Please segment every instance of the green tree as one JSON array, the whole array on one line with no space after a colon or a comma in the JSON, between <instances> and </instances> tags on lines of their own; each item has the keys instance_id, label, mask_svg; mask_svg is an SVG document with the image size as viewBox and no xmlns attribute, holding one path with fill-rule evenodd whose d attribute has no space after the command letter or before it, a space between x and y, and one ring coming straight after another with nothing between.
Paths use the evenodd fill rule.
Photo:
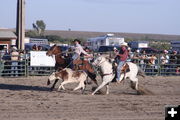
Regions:
<instances>
[{"instance_id":1,"label":"green tree","mask_svg":"<svg viewBox=\"0 0 180 120\"><path fill-rule=\"evenodd\" d=\"M43 20L37 20L36 23L33 23L33 29L36 30L39 36L43 36L44 34L45 28L46 30L46 25Z\"/></svg>"},{"instance_id":2,"label":"green tree","mask_svg":"<svg viewBox=\"0 0 180 120\"><path fill-rule=\"evenodd\" d=\"M34 31L34 30L30 30L26 32L25 35L26 37L30 37L34 38L38 36L37 32Z\"/></svg>"},{"instance_id":3,"label":"green tree","mask_svg":"<svg viewBox=\"0 0 180 120\"><path fill-rule=\"evenodd\" d=\"M64 39L59 36L55 35L48 35L44 37L50 41L48 42L55 42L58 43L56 42L64 43Z\"/></svg>"},{"instance_id":4,"label":"green tree","mask_svg":"<svg viewBox=\"0 0 180 120\"><path fill-rule=\"evenodd\" d=\"M150 43L150 46L153 48L160 50L164 50L165 49L169 50L171 46L168 42L153 42L155 43Z\"/></svg>"}]
</instances>

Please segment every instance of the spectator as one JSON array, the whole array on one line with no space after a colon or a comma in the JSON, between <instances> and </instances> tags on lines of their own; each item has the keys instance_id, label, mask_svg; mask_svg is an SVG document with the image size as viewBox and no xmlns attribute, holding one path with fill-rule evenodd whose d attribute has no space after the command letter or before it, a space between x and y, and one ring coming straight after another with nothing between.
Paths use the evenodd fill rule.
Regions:
<instances>
[{"instance_id":1,"label":"spectator","mask_svg":"<svg viewBox=\"0 0 180 120\"><path fill-rule=\"evenodd\" d=\"M169 51L165 50L164 51L160 58L161 66L161 73L165 75L168 75L169 71L169 57L168 52Z\"/></svg>"},{"instance_id":2,"label":"spectator","mask_svg":"<svg viewBox=\"0 0 180 120\"><path fill-rule=\"evenodd\" d=\"M26 57L25 59L26 55L25 57L25 52L26 51L22 50L20 51L19 52L19 69L20 73L23 73L25 69L25 63Z\"/></svg>"},{"instance_id":3,"label":"spectator","mask_svg":"<svg viewBox=\"0 0 180 120\"><path fill-rule=\"evenodd\" d=\"M3 72L3 76L9 75L7 74L9 73L11 68L11 64L10 60L11 60L10 54L7 49L7 47L4 47L4 51L3 49L4 52L2 58L1 59L3 60L1 60L3 64L2 65L4 66L4 70L1 72Z\"/></svg>"},{"instance_id":4,"label":"spectator","mask_svg":"<svg viewBox=\"0 0 180 120\"><path fill-rule=\"evenodd\" d=\"M139 56L140 62L140 66L143 71L145 71L147 61L146 60L148 56L147 57L146 51L143 51L142 55Z\"/></svg>"},{"instance_id":5,"label":"spectator","mask_svg":"<svg viewBox=\"0 0 180 120\"><path fill-rule=\"evenodd\" d=\"M43 47L42 46L38 46L37 50L40 51L44 50L43 49Z\"/></svg>"},{"instance_id":6,"label":"spectator","mask_svg":"<svg viewBox=\"0 0 180 120\"><path fill-rule=\"evenodd\" d=\"M133 52L132 52L130 47L128 47L128 53L129 53L127 61L130 62L131 62L134 55Z\"/></svg>"},{"instance_id":7,"label":"spectator","mask_svg":"<svg viewBox=\"0 0 180 120\"><path fill-rule=\"evenodd\" d=\"M176 69L176 75L180 75L180 68L179 65Z\"/></svg>"},{"instance_id":8,"label":"spectator","mask_svg":"<svg viewBox=\"0 0 180 120\"><path fill-rule=\"evenodd\" d=\"M19 53L17 52L17 48L14 46L11 53L11 76L16 76L17 78L18 74L18 67Z\"/></svg>"},{"instance_id":9,"label":"spectator","mask_svg":"<svg viewBox=\"0 0 180 120\"><path fill-rule=\"evenodd\" d=\"M35 43L32 47L33 52L34 51L38 51L38 48L36 44Z\"/></svg>"},{"instance_id":10,"label":"spectator","mask_svg":"<svg viewBox=\"0 0 180 120\"><path fill-rule=\"evenodd\" d=\"M170 72L173 74L175 74L177 66L177 59L178 61L177 55L177 51L173 51L173 54L170 55Z\"/></svg>"},{"instance_id":11,"label":"spectator","mask_svg":"<svg viewBox=\"0 0 180 120\"><path fill-rule=\"evenodd\" d=\"M156 64L155 66L157 58L153 53L149 58L148 56L148 61L149 59L148 63L149 67L148 65L148 72L151 72L148 74L152 75L155 75L155 71L157 68Z\"/></svg>"},{"instance_id":12,"label":"spectator","mask_svg":"<svg viewBox=\"0 0 180 120\"><path fill-rule=\"evenodd\" d=\"M0 51L0 57L2 61L4 55L8 52L7 50L7 46L3 46L5 47Z\"/></svg>"},{"instance_id":13,"label":"spectator","mask_svg":"<svg viewBox=\"0 0 180 120\"><path fill-rule=\"evenodd\" d=\"M133 61L131 62L138 64L139 64L139 62L140 50L136 50L133 57Z\"/></svg>"}]
</instances>

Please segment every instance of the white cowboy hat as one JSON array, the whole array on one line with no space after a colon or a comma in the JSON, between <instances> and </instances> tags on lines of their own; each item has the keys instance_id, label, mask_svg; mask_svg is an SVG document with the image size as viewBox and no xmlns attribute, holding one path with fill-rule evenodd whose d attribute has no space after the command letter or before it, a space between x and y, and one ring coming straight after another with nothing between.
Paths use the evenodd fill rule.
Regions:
<instances>
[{"instance_id":1,"label":"white cowboy hat","mask_svg":"<svg viewBox=\"0 0 180 120\"><path fill-rule=\"evenodd\" d=\"M17 50L17 47L13 46L13 49L16 50Z\"/></svg>"},{"instance_id":2,"label":"white cowboy hat","mask_svg":"<svg viewBox=\"0 0 180 120\"><path fill-rule=\"evenodd\" d=\"M135 51L138 53L141 51L138 49Z\"/></svg>"},{"instance_id":3,"label":"white cowboy hat","mask_svg":"<svg viewBox=\"0 0 180 120\"><path fill-rule=\"evenodd\" d=\"M117 48L115 47L112 49L117 50Z\"/></svg>"},{"instance_id":4,"label":"white cowboy hat","mask_svg":"<svg viewBox=\"0 0 180 120\"><path fill-rule=\"evenodd\" d=\"M124 42L119 45L123 46L127 46L129 45L125 42Z\"/></svg>"}]
</instances>

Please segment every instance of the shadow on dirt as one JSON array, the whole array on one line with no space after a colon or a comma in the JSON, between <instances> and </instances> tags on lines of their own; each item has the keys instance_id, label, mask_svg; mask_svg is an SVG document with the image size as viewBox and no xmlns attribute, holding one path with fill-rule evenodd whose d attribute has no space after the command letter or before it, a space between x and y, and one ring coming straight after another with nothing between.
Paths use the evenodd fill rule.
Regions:
<instances>
[{"instance_id":1,"label":"shadow on dirt","mask_svg":"<svg viewBox=\"0 0 180 120\"><path fill-rule=\"evenodd\" d=\"M6 84L0 84L0 89L14 90L17 91L26 90L39 91L50 91L50 88L46 87L34 86L20 85Z\"/></svg>"}]
</instances>

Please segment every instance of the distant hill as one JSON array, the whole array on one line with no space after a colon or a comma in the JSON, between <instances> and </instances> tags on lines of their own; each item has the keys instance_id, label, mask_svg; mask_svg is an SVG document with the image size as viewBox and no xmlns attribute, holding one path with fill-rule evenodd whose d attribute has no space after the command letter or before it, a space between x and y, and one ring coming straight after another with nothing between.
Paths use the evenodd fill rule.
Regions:
<instances>
[{"instance_id":1,"label":"distant hill","mask_svg":"<svg viewBox=\"0 0 180 120\"><path fill-rule=\"evenodd\" d=\"M159 34L154 34L138 33L128 33L112 32L97 32L81 31L71 31L55 30L46 30L45 33L45 35L55 35L60 36L64 38L83 38L85 39L93 37L101 36L105 35L109 33L113 33L115 36L127 38L135 40L143 40L147 39L152 40L156 40L160 41L158 40L166 41L179 40L180 42L180 35L175 35ZM15 29L10 29L11 31L15 32ZM26 31L28 31L27 29Z\"/></svg>"},{"instance_id":2,"label":"distant hill","mask_svg":"<svg viewBox=\"0 0 180 120\"><path fill-rule=\"evenodd\" d=\"M127 33L111 32L95 32L79 31L69 31L53 30L46 30L45 33L45 35L55 35L60 36L64 38L82 38L86 39L92 37L102 36L107 34L109 33L113 33L115 36L127 38L135 40L146 40L144 39L152 40L150 39L157 40L169 41L174 40L180 40L180 35L174 35L158 34L151 34L131 33Z\"/></svg>"}]
</instances>

